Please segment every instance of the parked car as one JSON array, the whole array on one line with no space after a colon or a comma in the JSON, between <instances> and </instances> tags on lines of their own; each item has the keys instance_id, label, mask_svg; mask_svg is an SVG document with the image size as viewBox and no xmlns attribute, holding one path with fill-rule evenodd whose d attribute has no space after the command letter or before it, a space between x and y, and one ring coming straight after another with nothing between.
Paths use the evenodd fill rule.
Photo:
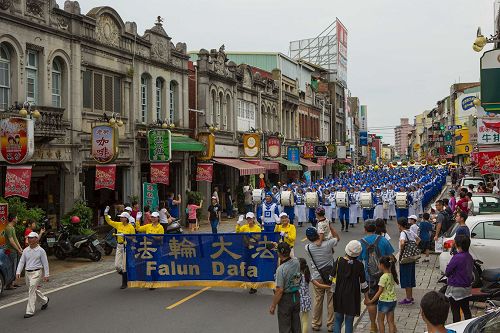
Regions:
<instances>
[{"instance_id":1,"label":"parked car","mask_svg":"<svg viewBox=\"0 0 500 333\"><path fill-rule=\"evenodd\" d=\"M480 182L485 183L485 181L483 177L465 177L461 179L459 186L462 187L468 187L471 183L476 188L477 188Z\"/></svg>"},{"instance_id":2,"label":"parked car","mask_svg":"<svg viewBox=\"0 0 500 333\"><path fill-rule=\"evenodd\" d=\"M474 211L473 209L474 214L500 213L500 196L495 194L489 193L473 193L472 199L474 206Z\"/></svg>"},{"instance_id":3,"label":"parked car","mask_svg":"<svg viewBox=\"0 0 500 333\"><path fill-rule=\"evenodd\" d=\"M5 287L6 286L12 282L15 278L15 273L12 268L13 268L13 266L10 259L4 251L8 251L4 248L0 246L0 296L3 292Z\"/></svg>"},{"instance_id":4,"label":"parked car","mask_svg":"<svg viewBox=\"0 0 500 333\"><path fill-rule=\"evenodd\" d=\"M451 324L444 326L448 329L453 331L457 333L472 333L483 332L487 333L494 332L499 332L498 330L500 326L500 309L496 308L495 310L489 312L485 315Z\"/></svg>"},{"instance_id":5,"label":"parked car","mask_svg":"<svg viewBox=\"0 0 500 333\"><path fill-rule=\"evenodd\" d=\"M500 267L500 262L498 258L500 251L500 214L493 214L489 215L485 215L469 216L465 223L471 232L471 243L469 251L473 258L482 261L483 269L490 269ZM451 258L450 250L453 247L455 234L459 223L455 223L445 235L444 244L444 251L439 256L440 269L443 275Z\"/></svg>"}]
</instances>

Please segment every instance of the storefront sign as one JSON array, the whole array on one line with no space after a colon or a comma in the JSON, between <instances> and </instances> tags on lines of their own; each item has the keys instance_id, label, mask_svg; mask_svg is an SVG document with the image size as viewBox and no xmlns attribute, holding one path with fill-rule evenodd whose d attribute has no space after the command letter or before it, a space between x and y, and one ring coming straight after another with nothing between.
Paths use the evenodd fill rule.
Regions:
<instances>
[{"instance_id":1,"label":"storefront sign","mask_svg":"<svg viewBox=\"0 0 500 333\"><path fill-rule=\"evenodd\" d=\"M110 164L108 165L96 165L95 188L97 190L107 188L105 189L115 190L116 167L116 164Z\"/></svg>"},{"instance_id":2,"label":"storefront sign","mask_svg":"<svg viewBox=\"0 0 500 333\"><path fill-rule=\"evenodd\" d=\"M479 152L477 156L479 166L481 174L500 174L500 151L494 151L492 152Z\"/></svg>"},{"instance_id":3,"label":"storefront sign","mask_svg":"<svg viewBox=\"0 0 500 333\"><path fill-rule=\"evenodd\" d=\"M300 164L300 148L297 146L289 146L287 149L287 159L293 163L298 164Z\"/></svg>"},{"instance_id":4,"label":"storefront sign","mask_svg":"<svg viewBox=\"0 0 500 333\"><path fill-rule=\"evenodd\" d=\"M9 118L1 119L0 126L1 156L8 164L20 164L29 160L32 156L34 152L34 122L32 119L16 117Z\"/></svg>"},{"instance_id":5,"label":"storefront sign","mask_svg":"<svg viewBox=\"0 0 500 333\"><path fill-rule=\"evenodd\" d=\"M151 183L161 183L167 185L169 185L169 163L151 163L150 168L150 179Z\"/></svg>"},{"instance_id":6,"label":"storefront sign","mask_svg":"<svg viewBox=\"0 0 500 333\"><path fill-rule=\"evenodd\" d=\"M329 144L327 147L328 152L327 155L330 158L335 158L336 156L336 148L334 144Z\"/></svg>"},{"instance_id":7,"label":"storefront sign","mask_svg":"<svg viewBox=\"0 0 500 333\"><path fill-rule=\"evenodd\" d=\"M328 151L327 146L323 145L317 145L315 146L314 147L314 155L317 157L322 157L327 156Z\"/></svg>"},{"instance_id":8,"label":"storefront sign","mask_svg":"<svg viewBox=\"0 0 500 333\"><path fill-rule=\"evenodd\" d=\"M215 138L214 134L210 133L199 133L197 137L197 140L205 145L206 148L205 151L201 152L199 157L197 158L200 160L209 160L214 156L215 150Z\"/></svg>"},{"instance_id":9,"label":"storefront sign","mask_svg":"<svg viewBox=\"0 0 500 333\"><path fill-rule=\"evenodd\" d=\"M346 146L340 145L338 146L336 146L336 152L337 158L342 159L348 158L347 157L347 155Z\"/></svg>"},{"instance_id":10,"label":"storefront sign","mask_svg":"<svg viewBox=\"0 0 500 333\"><path fill-rule=\"evenodd\" d=\"M0 246L6 245L5 244L5 238L1 235L3 235L3 231L5 228L8 222L8 204L6 203L0 203Z\"/></svg>"},{"instance_id":11,"label":"storefront sign","mask_svg":"<svg viewBox=\"0 0 500 333\"><path fill-rule=\"evenodd\" d=\"M201 181L212 182L213 174L213 163L199 163L198 162L197 167L196 181Z\"/></svg>"},{"instance_id":12,"label":"storefront sign","mask_svg":"<svg viewBox=\"0 0 500 333\"><path fill-rule=\"evenodd\" d=\"M29 197L31 176L32 172L32 166L7 166L6 180L5 185L5 197L15 196L19 196L27 199Z\"/></svg>"},{"instance_id":13,"label":"storefront sign","mask_svg":"<svg viewBox=\"0 0 500 333\"><path fill-rule=\"evenodd\" d=\"M500 54L500 49L494 49L489 51L484 52L481 58L481 70L480 74L481 80L481 104L489 117L490 113L493 117L500 114L500 89L498 89L498 83L500 79L500 64L499 60Z\"/></svg>"},{"instance_id":14,"label":"storefront sign","mask_svg":"<svg viewBox=\"0 0 500 333\"><path fill-rule=\"evenodd\" d=\"M306 158L313 158L314 156L314 143L312 142L305 142L303 148L303 157Z\"/></svg>"},{"instance_id":15,"label":"storefront sign","mask_svg":"<svg viewBox=\"0 0 500 333\"><path fill-rule=\"evenodd\" d=\"M269 137L267 141L267 153L270 158L276 158L281 156L281 140L277 137Z\"/></svg>"},{"instance_id":16,"label":"storefront sign","mask_svg":"<svg viewBox=\"0 0 500 333\"><path fill-rule=\"evenodd\" d=\"M154 129L148 131L148 137L149 159L152 162L165 162L171 160L171 131L167 129Z\"/></svg>"},{"instance_id":17,"label":"storefront sign","mask_svg":"<svg viewBox=\"0 0 500 333\"><path fill-rule=\"evenodd\" d=\"M145 182L144 184L143 182L143 205L145 206L149 206L152 211L154 211L158 210L159 206L158 188L157 184L154 184Z\"/></svg>"},{"instance_id":18,"label":"storefront sign","mask_svg":"<svg viewBox=\"0 0 500 333\"><path fill-rule=\"evenodd\" d=\"M244 157L258 157L260 152L260 134L254 133L246 133L242 135L244 136L243 137Z\"/></svg>"},{"instance_id":19,"label":"storefront sign","mask_svg":"<svg viewBox=\"0 0 500 333\"><path fill-rule=\"evenodd\" d=\"M469 155L472 151L472 147L470 144L466 144L464 145L459 145L455 147L455 154L458 155Z\"/></svg>"},{"instance_id":20,"label":"storefront sign","mask_svg":"<svg viewBox=\"0 0 500 333\"><path fill-rule=\"evenodd\" d=\"M482 118L477 118L477 134L478 136L477 140L479 145L485 145L500 144L500 119L492 118L494 119Z\"/></svg>"},{"instance_id":21,"label":"storefront sign","mask_svg":"<svg viewBox=\"0 0 500 333\"><path fill-rule=\"evenodd\" d=\"M91 142L91 155L98 163L103 164L109 163L113 161L118 155L118 134L117 130L113 127L108 125L100 125L92 127Z\"/></svg>"}]
</instances>

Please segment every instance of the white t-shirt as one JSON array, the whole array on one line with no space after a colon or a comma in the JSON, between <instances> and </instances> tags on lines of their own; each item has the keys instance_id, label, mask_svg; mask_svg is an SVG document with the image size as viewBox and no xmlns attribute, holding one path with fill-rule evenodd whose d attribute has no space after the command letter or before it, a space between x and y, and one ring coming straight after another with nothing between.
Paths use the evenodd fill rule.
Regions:
<instances>
[{"instance_id":1,"label":"white t-shirt","mask_svg":"<svg viewBox=\"0 0 500 333\"><path fill-rule=\"evenodd\" d=\"M416 235L419 235L419 228L417 224L413 224L410 226L410 230Z\"/></svg>"},{"instance_id":2,"label":"white t-shirt","mask_svg":"<svg viewBox=\"0 0 500 333\"><path fill-rule=\"evenodd\" d=\"M401 232L400 235L400 240L409 241L416 241L417 235L410 229L411 230L406 230Z\"/></svg>"},{"instance_id":3,"label":"white t-shirt","mask_svg":"<svg viewBox=\"0 0 500 333\"><path fill-rule=\"evenodd\" d=\"M498 187L495 185L492 190L492 193L495 194L499 194L500 190L499 187Z\"/></svg>"},{"instance_id":4,"label":"white t-shirt","mask_svg":"<svg viewBox=\"0 0 500 333\"><path fill-rule=\"evenodd\" d=\"M159 212L159 219L160 223L166 223L168 222L167 217L167 212L166 208L162 208Z\"/></svg>"}]
</instances>

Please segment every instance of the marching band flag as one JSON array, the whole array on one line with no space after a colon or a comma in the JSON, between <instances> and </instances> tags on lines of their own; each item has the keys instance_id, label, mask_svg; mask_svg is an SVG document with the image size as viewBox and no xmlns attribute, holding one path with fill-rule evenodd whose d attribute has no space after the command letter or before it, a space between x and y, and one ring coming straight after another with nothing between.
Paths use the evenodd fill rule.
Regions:
<instances>
[{"instance_id":1,"label":"marching band flag","mask_svg":"<svg viewBox=\"0 0 500 333\"><path fill-rule=\"evenodd\" d=\"M95 188L95 190L106 188L111 190L115 190L116 164L111 164L107 165L96 165Z\"/></svg>"},{"instance_id":2,"label":"marching band flag","mask_svg":"<svg viewBox=\"0 0 500 333\"><path fill-rule=\"evenodd\" d=\"M19 196L27 199L29 197L31 176L32 172L32 166L31 165L27 166L7 166L6 180L5 185L5 197L14 196Z\"/></svg>"},{"instance_id":3,"label":"marching band flag","mask_svg":"<svg viewBox=\"0 0 500 333\"><path fill-rule=\"evenodd\" d=\"M150 168L150 175L151 173L150 179L151 183L163 183L161 184L169 185L169 163L151 163Z\"/></svg>"}]
</instances>

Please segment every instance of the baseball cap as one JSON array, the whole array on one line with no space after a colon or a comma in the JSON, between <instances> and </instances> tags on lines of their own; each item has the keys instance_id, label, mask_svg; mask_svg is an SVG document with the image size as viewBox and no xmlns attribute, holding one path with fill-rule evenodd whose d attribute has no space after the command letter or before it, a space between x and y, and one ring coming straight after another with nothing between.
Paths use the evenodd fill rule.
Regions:
<instances>
[{"instance_id":1,"label":"baseball cap","mask_svg":"<svg viewBox=\"0 0 500 333\"><path fill-rule=\"evenodd\" d=\"M28 234L28 238L39 238L39 235L35 232L31 232Z\"/></svg>"},{"instance_id":2,"label":"baseball cap","mask_svg":"<svg viewBox=\"0 0 500 333\"><path fill-rule=\"evenodd\" d=\"M354 258L358 257L362 251L362 247L360 242L357 240L352 240L346 245L345 250L346 254L351 257Z\"/></svg>"},{"instance_id":3,"label":"baseball cap","mask_svg":"<svg viewBox=\"0 0 500 333\"><path fill-rule=\"evenodd\" d=\"M130 218L130 214L126 212L123 212L117 216L120 217L124 217L128 219Z\"/></svg>"},{"instance_id":4,"label":"baseball cap","mask_svg":"<svg viewBox=\"0 0 500 333\"><path fill-rule=\"evenodd\" d=\"M407 218L409 219L414 219L416 222L418 219L419 218L415 215L412 215Z\"/></svg>"},{"instance_id":5,"label":"baseball cap","mask_svg":"<svg viewBox=\"0 0 500 333\"><path fill-rule=\"evenodd\" d=\"M250 212L249 212L246 214L246 218L254 218L255 217L254 213Z\"/></svg>"},{"instance_id":6,"label":"baseball cap","mask_svg":"<svg viewBox=\"0 0 500 333\"><path fill-rule=\"evenodd\" d=\"M306 235L309 239L309 237L313 237L318 236L318 233L316 228L314 227L308 227L306 230Z\"/></svg>"},{"instance_id":7,"label":"baseball cap","mask_svg":"<svg viewBox=\"0 0 500 333\"><path fill-rule=\"evenodd\" d=\"M282 217L288 217L288 214L284 212L280 213L279 215L280 219Z\"/></svg>"},{"instance_id":8,"label":"baseball cap","mask_svg":"<svg viewBox=\"0 0 500 333\"><path fill-rule=\"evenodd\" d=\"M158 212L154 212L150 214L152 215L150 216L155 217L159 217L159 213Z\"/></svg>"},{"instance_id":9,"label":"baseball cap","mask_svg":"<svg viewBox=\"0 0 500 333\"><path fill-rule=\"evenodd\" d=\"M128 206L126 207L125 208L126 211L130 211L131 213L132 209L130 206Z\"/></svg>"}]
</instances>

